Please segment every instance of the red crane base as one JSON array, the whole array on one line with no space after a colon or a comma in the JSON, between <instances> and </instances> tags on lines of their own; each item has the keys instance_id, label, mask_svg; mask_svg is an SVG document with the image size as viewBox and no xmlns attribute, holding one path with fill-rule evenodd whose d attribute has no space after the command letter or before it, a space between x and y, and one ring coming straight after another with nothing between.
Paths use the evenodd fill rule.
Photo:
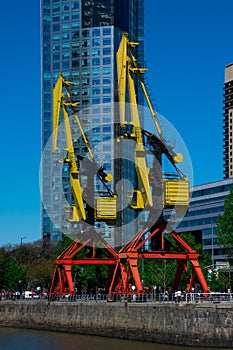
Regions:
<instances>
[{"instance_id":1,"label":"red crane base","mask_svg":"<svg viewBox=\"0 0 233 350\"><path fill-rule=\"evenodd\" d=\"M132 240L117 252L104 240L100 234L96 232L89 234L89 238L84 234L72 242L72 243L55 261L56 266L50 290L50 294L75 294L75 291L72 274L72 265L108 265L108 276L106 288L108 294L131 294L129 293L143 294L144 291L138 268L138 262L142 259L174 259L178 262L173 284L173 292L178 288L182 274L185 273L187 284L187 289L190 293L193 287L195 274L199 282L203 292L210 292L198 260L199 254L194 250L174 231L168 232L166 228L166 233L172 236L179 246L179 252L169 252L165 250L165 231L166 224L157 224L151 233L142 229L134 236ZM160 245L159 249L147 251L142 250L146 242L157 237L159 238ZM83 249L88 247L91 251L91 257L78 259L74 257ZM96 247L104 248L108 257L100 258L96 257ZM191 263L192 269L191 274L189 273L187 263ZM136 288L133 292L132 288L133 283Z\"/></svg>"}]
</instances>

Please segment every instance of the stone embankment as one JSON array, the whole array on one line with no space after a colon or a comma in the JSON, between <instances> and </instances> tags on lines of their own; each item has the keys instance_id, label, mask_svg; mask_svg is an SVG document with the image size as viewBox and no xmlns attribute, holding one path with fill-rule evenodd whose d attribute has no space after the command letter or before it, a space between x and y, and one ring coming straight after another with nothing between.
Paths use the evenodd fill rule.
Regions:
<instances>
[{"instance_id":1,"label":"stone embankment","mask_svg":"<svg viewBox=\"0 0 233 350\"><path fill-rule=\"evenodd\" d=\"M31 328L58 331L87 334L147 341L188 346L225 347L233 347L233 305L229 303L214 304L158 303L122 303L92 302L50 302L38 300L36 301L8 301L0 302L0 325L3 326Z\"/></svg>"}]
</instances>

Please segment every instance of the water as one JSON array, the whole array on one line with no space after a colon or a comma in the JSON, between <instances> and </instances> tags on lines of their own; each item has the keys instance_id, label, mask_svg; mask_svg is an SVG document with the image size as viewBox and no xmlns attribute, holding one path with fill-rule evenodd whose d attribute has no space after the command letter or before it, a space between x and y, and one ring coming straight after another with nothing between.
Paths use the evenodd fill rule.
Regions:
<instances>
[{"instance_id":1,"label":"water","mask_svg":"<svg viewBox=\"0 0 233 350\"><path fill-rule=\"evenodd\" d=\"M72 334L56 332L33 330L10 328L4 328L0 327L0 350L120 350L127 350L131 349L136 350L228 350L221 348L203 348L174 346L155 343L127 340L108 338L93 336Z\"/></svg>"}]
</instances>

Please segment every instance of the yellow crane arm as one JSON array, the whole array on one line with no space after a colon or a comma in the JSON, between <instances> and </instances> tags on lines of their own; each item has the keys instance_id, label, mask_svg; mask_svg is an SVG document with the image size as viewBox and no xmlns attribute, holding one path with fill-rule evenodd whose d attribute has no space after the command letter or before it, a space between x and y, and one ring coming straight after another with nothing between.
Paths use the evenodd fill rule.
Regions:
<instances>
[{"instance_id":1,"label":"yellow crane arm","mask_svg":"<svg viewBox=\"0 0 233 350\"><path fill-rule=\"evenodd\" d=\"M125 129L126 123L125 115L126 101L126 85L128 81L128 85L130 104L130 110L132 129L132 134L126 136L135 140L136 144L135 143L134 154L135 166L140 186L140 191L136 191L137 195L141 196L143 201L138 205L142 208L147 204L152 205L152 198L149 181L148 174L149 176L149 170L147 166L146 157L143 142L141 130L135 89L133 77L131 67L131 61L127 54L129 42L127 33L123 33L122 39L117 53L118 86L119 100L119 108L121 127ZM137 209L137 204L134 208Z\"/></svg>"},{"instance_id":2,"label":"yellow crane arm","mask_svg":"<svg viewBox=\"0 0 233 350\"><path fill-rule=\"evenodd\" d=\"M56 153L57 149L57 143L58 129L60 112L61 104L62 93L63 77L64 76L60 75L55 86L53 90L53 144L52 153Z\"/></svg>"},{"instance_id":3,"label":"yellow crane arm","mask_svg":"<svg viewBox=\"0 0 233 350\"><path fill-rule=\"evenodd\" d=\"M125 111L126 91L126 86L127 68L129 57L128 59L127 52L127 44L128 40L127 35L123 35L123 36L116 55L117 61L118 84L119 105L120 123L122 128L125 128L126 124L125 115Z\"/></svg>"},{"instance_id":4,"label":"yellow crane arm","mask_svg":"<svg viewBox=\"0 0 233 350\"><path fill-rule=\"evenodd\" d=\"M60 111L61 105L62 107L64 121L64 125L66 137L66 145L67 157L64 161L69 164L70 170L70 179L71 187L76 207L76 220L86 220L86 216L82 194L83 190L80 184L79 177L79 172L77 166L75 154L73 144L72 136L67 109L70 103L66 103L64 95L62 91L65 83L64 78L61 73L55 87L53 93L53 106L54 110L53 119L53 153L56 153L57 147L57 140L58 130Z\"/></svg>"}]
</instances>

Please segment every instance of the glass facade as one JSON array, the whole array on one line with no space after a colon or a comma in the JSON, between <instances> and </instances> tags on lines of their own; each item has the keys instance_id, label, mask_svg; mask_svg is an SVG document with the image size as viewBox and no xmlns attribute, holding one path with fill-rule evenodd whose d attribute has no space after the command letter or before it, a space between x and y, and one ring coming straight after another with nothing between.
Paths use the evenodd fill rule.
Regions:
<instances>
[{"instance_id":1,"label":"glass facade","mask_svg":"<svg viewBox=\"0 0 233 350\"><path fill-rule=\"evenodd\" d=\"M215 234L216 222L219 214L223 214L224 208L224 200L227 194L228 195L233 184L233 179L228 179L197 186L194 186L191 191L191 201L187 212L181 223L179 225L176 231L180 233L184 232L193 234L198 242L202 243L204 250L210 254L213 262L225 260L224 253L225 253L223 249L217 245L217 238Z\"/></svg>"},{"instance_id":2,"label":"glass facade","mask_svg":"<svg viewBox=\"0 0 233 350\"><path fill-rule=\"evenodd\" d=\"M115 151L114 146L115 131L114 122L114 103L117 97L116 84L116 54L123 31L127 31L131 40L140 42L137 54L139 62L143 64L144 58L144 0L134 0L130 1L122 0L41 0L41 135L41 143L43 158L41 173L41 189L42 193L41 216L41 222L42 236L55 241L61 238L62 234L70 233L77 228L77 224L64 221L61 211L65 204L61 191L66 191L66 200L69 195L69 173L68 168L64 166L62 175L63 179L62 188L59 179L59 169L52 164L49 144L52 131L52 91L61 71L65 78L74 83L71 90L73 100L79 101L79 115L82 125L88 136L96 161L105 166L106 171L111 172L116 179L121 175L122 165L117 170L114 158ZM75 145L79 152L84 147L81 140L77 139ZM103 190L102 184L96 180L95 188L98 192ZM138 91L138 102L143 105L143 95ZM132 170L128 168L126 177L130 179ZM106 236L111 236L111 228L106 228ZM114 191L114 181L109 187Z\"/></svg>"}]
</instances>

